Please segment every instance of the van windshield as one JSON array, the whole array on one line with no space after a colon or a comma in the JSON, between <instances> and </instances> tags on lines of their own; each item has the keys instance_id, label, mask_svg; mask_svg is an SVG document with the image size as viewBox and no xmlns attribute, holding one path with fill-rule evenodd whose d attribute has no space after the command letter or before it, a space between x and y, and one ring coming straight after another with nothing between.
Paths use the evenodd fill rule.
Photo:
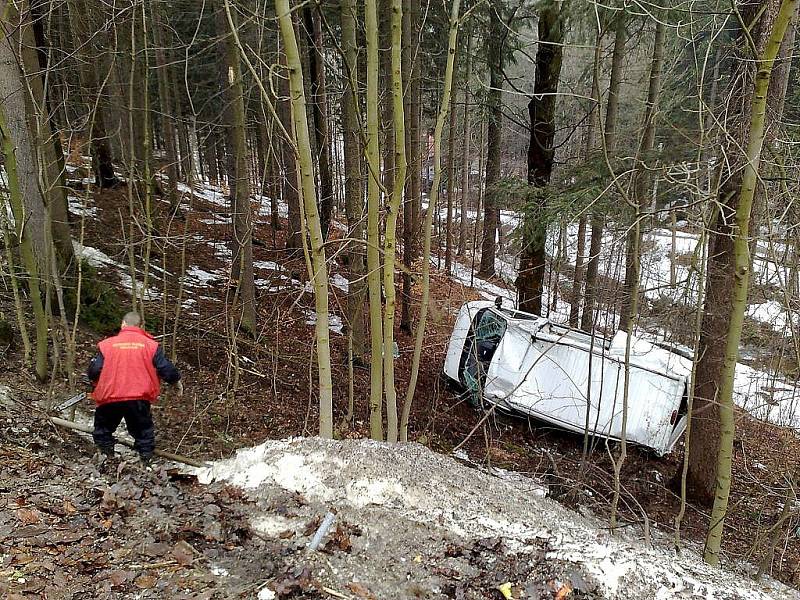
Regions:
<instances>
[{"instance_id":1,"label":"van windshield","mask_svg":"<svg viewBox=\"0 0 800 600\"><path fill-rule=\"evenodd\" d=\"M507 328L507 323L506 319L489 309L482 309L473 320L472 327L465 344L462 362L462 382L469 392L472 402L476 404L480 401L489 365Z\"/></svg>"}]
</instances>

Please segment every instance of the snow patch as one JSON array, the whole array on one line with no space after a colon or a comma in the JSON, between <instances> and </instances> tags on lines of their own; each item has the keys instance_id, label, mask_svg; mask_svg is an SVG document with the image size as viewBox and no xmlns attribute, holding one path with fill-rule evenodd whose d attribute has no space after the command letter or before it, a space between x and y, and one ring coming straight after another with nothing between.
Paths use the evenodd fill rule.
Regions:
<instances>
[{"instance_id":1,"label":"snow patch","mask_svg":"<svg viewBox=\"0 0 800 600\"><path fill-rule=\"evenodd\" d=\"M252 527L257 531L267 537L277 538L286 531L293 530L295 526L292 520L280 515L269 515L266 514L253 517L250 521Z\"/></svg>"},{"instance_id":2,"label":"snow patch","mask_svg":"<svg viewBox=\"0 0 800 600\"><path fill-rule=\"evenodd\" d=\"M85 199L81 199L72 195L68 195L68 210L73 214L84 217L96 217L98 213L98 209L87 204Z\"/></svg>"},{"instance_id":3,"label":"snow patch","mask_svg":"<svg viewBox=\"0 0 800 600\"><path fill-rule=\"evenodd\" d=\"M267 587L263 587L259 592L257 596L257 600L273 600L277 598L276 593Z\"/></svg>"},{"instance_id":4,"label":"snow patch","mask_svg":"<svg viewBox=\"0 0 800 600\"><path fill-rule=\"evenodd\" d=\"M755 582L729 563L724 571L706 565L692 546L676 553L669 538L656 533L652 545L645 545L633 528L609 535L607 523L575 512L530 491L542 486L522 474L509 473L500 478L484 470L472 468L417 444L387 444L366 440L325 440L316 438L269 441L257 447L239 450L233 458L215 462L210 467L192 470L203 483L220 480L245 487L258 506L271 506L288 492L301 494L311 516L335 509L341 520L358 525L364 530L363 549L376 547L392 554L400 567L386 570L387 583L398 584L408 575L402 564L414 557L402 554L412 539L431 548L452 543L455 535L465 544L489 537L500 538L508 552L525 555L545 547L547 559L565 562L604 597L612 599L694 597L747 600L800 598L796 592L768 578ZM274 534L293 525L266 510L253 514L253 521Z\"/></svg>"},{"instance_id":5,"label":"snow patch","mask_svg":"<svg viewBox=\"0 0 800 600\"><path fill-rule=\"evenodd\" d=\"M221 276L220 274L206 271L195 265L192 265L186 270L185 275L188 285L195 287L209 287L211 284L216 283L220 280Z\"/></svg>"},{"instance_id":6,"label":"snow patch","mask_svg":"<svg viewBox=\"0 0 800 600\"><path fill-rule=\"evenodd\" d=\"M343 323L341 318L337 315L333 314L329 314L329 329L335 333L339 334L343 334ZM313 310L303 310L306 317L306 324L312 326L316 326L317 318L316 312Z\"/></svg>"},{"instance_id":7,"label":"snow patch","mask_svg":"<svg viewBox=\"0 0 800 600\"><path fill-rule=\"evenodd\" d=\"M345 277L337 273L332 276L330 280L330 284L346 293L349 291L349 281Z\"/></svg>"}]
</instances>

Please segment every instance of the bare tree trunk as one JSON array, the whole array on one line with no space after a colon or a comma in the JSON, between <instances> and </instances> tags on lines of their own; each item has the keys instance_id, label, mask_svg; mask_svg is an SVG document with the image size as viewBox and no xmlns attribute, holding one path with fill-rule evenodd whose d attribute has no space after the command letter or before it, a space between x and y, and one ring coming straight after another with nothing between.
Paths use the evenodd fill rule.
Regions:
<instances>
[{"instance_id":1,"label":"bare tree trunk","mask_svg":"<svg viewBox=\"0 0 800 600\"><path fill-rule=\"evenodd\" d=\"M393 193L395 165L392 91L391 38L392 0L378 0L379 38L379 86L380 128L382 136L380 140L382 165L381 174L384 202L388 202Z\"/></svg>"},{"instance_id":2,"label":"bare tree trunk","mask_svg":"<svg viewBox=\"0 0 800 600\"><path fill-rule=\"evenodd\" d=\"M502 127L503 41L507 33L502 13L503 5L502 0L493 0L490 4L489 34L487 41L487 58L490 77L487 101L489 114L488 121L485 185L487 189L501 179ZM498 211L493 194L485 193L482 249L479 273L480 277L492 277L495 273L495 261L498 220Z\"/></svg>"},{"instance_id":3,"label":"bare tree trunk","mask_svg":"<svg viewBox=\"0 0 800 600\"><path fill-rule=\"evenodd\" d=\"M401 330L411 334L412 329L411 308L412 280L411 271L417 252L417 239L419 231L419 209L421 202L421 166L419 109L421 92L419 59L414 59L417 47L418 36L412 36L412 32L419 32L419 0L405 0L403 37L404 55L403 72L407 79L405 85L408 91L405 103L406 119L408 124L407 143L408 167L410 171L406 184L406 196L404 204L403 251L403 262L405 267L402 278L403 288L401 295Z\"/></svg>"},{"instance_id":4,"label":"bare tree trunk","mask_svg":"<svg viewBox=\"0 0 800 600\"><path fill-rule=\"evenodd\" d=\"M36 137L32 131L32 121L24 78L18 67L21 62L15 54L14 44L20 31L24 39L26 25L26 14L14 12L8 20L3 20L4 15L0 13L0 24L4 37L0 45L0 89L4 90L3 101L0 105L0 139L8 185L11 211L14 217L16 235L20 245L20 254L23 265L29 276L28 285L36 326L36 349L35 372L37 378L42 382L47 378L49 370L48 360L49 320L43 300L44 287L50 253L51 236L48 231L50 223L44 195L40 184L42 167L39 163Z\"/></svg>"},{"instance_id":5,"label":"bare tree trunk","mask_svg":"<svg viewBox=\"0 0 800 600\"><path fill-rule=\"evenodd\" d=\"M351 250L348 254L351 276L348 292L348 313L349 333L352 338L352 352L353 360L362 361L365 353L366 339L364 308L366 289L363 278L365 273L365 259L364 248L361 242L364 237L363 215L364 203L364 192L362 170L362 152L359 128L358 67L358 48L356 35L357 13L356 0L342 0L341 5L341 21L344 76L344 92L342 100L342 124L344 143L345 207L348 224L348 236L354 240L350 246Z\"/></svg>"},{"instance_id":6,"label":"bare tree trunk","mask_svg":"<svg viewBox=\"0 0 800 600\"><path fill-rule=\"evenodd\" d=\"M452 0L449 26L448 53L441 101L434 131L434 180L430 195L429 205L424 225L422 302L420 318L415 335L415 341L410 380L403 407L400 425L400 440L408 441L408 428L411 407L415 393L424 339L430 288L429 274L430 270L430 251L431 233L434 211L436 211L441 173L441 138L448 109L453 78L454 60L459 23L460 0Z\"/></svg>"},{"instance_id":7,"label":"bare tree trunk","mask_svg":"<svg viewBox=\"0 0 800 600\"><path fill-rule=\"evenodd\" d=\"M165 142L168 180L167 189L171 212L175 212L179 206L179 199L178 184L180 176L179 163L176 135L177 131L174 113L174 104L168 69L169 65L166 56L166 39L161 11L162 7L157 3L152 5L152 19L155 42L155 53L159 99L159 104L161 113L160 118Z\"/></svg>"},{"instance_id":8,"label":"bare tree trunk","mask_svg":"<svg viewBox=\"0 0 800 600\"><path fill-rule=\"evenodd\" d=\"M319 200L321 223L323 238L327 237L332 215L334 197L331 165L327 110L326 82L323 49L323 37L319 3L316 7L306 3L303 10L305 28L308 39L308 56L310 68L309 74L314 128L316 147L318 154L319 190L320 196Z\"/></svg>"},{"instance_id":9,"label":"bare tree trunk","mask_svg":"<svg viewBox=\"0 0 800 600\"><path fill-rule=\"evenodd\" d=\"M393 127L395 179L392 188L392 194L387 210L384 240L384 281L385 303L383 333L384 384L387 410L387 442L397 442L399 434L394 365L394 329L396 302L395 279L396 244L396 232L398 216L402 200L406 172L405 133L402 69L402 0L391 0L391 85L393 105Z\"/></svg>"},{"instance_id":10,"label":"bare tree trunk","mask_svg":"<svg viewBox=\"0 0 800 600\"><path fill-rule=\"evenodd\" d=\"M281 140L283 171L282 197L287 206L288 212L288 228L286 236L286 249L296 251L302 248L302 228L300 206L299 184L295 167L295 157L291 140ZM284 128L287 132L292 132L291 101L288 82L285 78L281 78L280 91L282 98L278 105L278 113ZM282 64L286 62L285 52L282 51L280 57Z\"/></svg>"},{"instance_id":11,"label":"bare tree trunk","mask_svg":"<svg viewBox=\"0 0 800 600\"><path fill-rule=\"evenodd\" d=\"M315 296L316 322L315 331L317 352L319 396L319 436L333 438L333 392L332 387L328 301L328 275L325 249L320 216L318 209L310 138L301 60L290 12L289 0L275 0L275 6L284 42L288 69L294 127L297 137L298 159L302 188L304 215L311 247L312 282Z\"/></svg>"},{"instance_id":12,"label":"bare tree trunk","mask_svg":"<svg viewBox=\"0 0 800 600\"><path fill-rule=\"evenodd\" d=\"M6 38L12 52L16 52L16 59L21 75L19 82L24 86L24 98L30 133L37 166L36 179L47 210L47 235L55 250L59 269L65 274L74 267L74 253L70 234L65 187L63 179L63 157L57 135L50 125L52 120L45 91L43 73L47 73L47 64L42 64L33 27L30 3L26 0L16 4L18 10L10 9L8 22L14 29L4 26ZM44 261L50 254L41 256Z\"/></svg>"},{"instance_id":13,"label":"bare tree trunk","mask_svg":"<svg viewBox=\"0 0 800 600\"><path fill-rule=\"evenodd\" d=\"M697 366L698 376L696 395L707 408L709 400L716 400L718 418L717 452L704 457L710 461L717 457L713 485L705 481L705 489L713 488L714 500L704 556L705 561L716 566L719 562L723 529L731 486L735 422L733 399L735 372L746 308L751 267L749 241L749 226L758 178L761 153L767 135L767 129L783 89L769 93L771 73L787 29L798 7L798 0L766 0L764 13L758 18L753 37L756 41L757 71L753 80L748 77L745 89L738 92L742 99L741 138L737 147L746 148L744 157L735 172L729 174L721 189L719 217L712 233L714 241L709 253L709 274L700 359ZM713 321L725 325L711 312L725 308L722 317L728 325L721 329L709 328ZM698 461L690 457L690 475L698 475L691 469ZM698 450L693 436L691 444L696 455ZM746 13L760 7L748 5ZM718 286L725 286L729 289L722 294ZM715 393L710 397L708 393L712 385ZM700 446L701 455L708 445ZM725 305L718 304L724 296ZM722 348L711 348L715 343ZM719 267L728 267L724 273Z\"/></svg>"},{"instance_id":14,"label":"bare tree trunk","mask_svg":"<svg viewBox=\"0 0 800 600\"><path fill-rule=\"evenodd\" d=\"M769 87L771 69L790 19L798 0L766 0L760 3L748 5L742 15L747 24L755 20L749 33L739 32L741 47L749 48L747 38L753 39L759 54L756 61L757 72L753 72L752 53L731 57L736 70L731 80L730 99L726 104L728 143L726 151L731 160L721 166L717 214L711 225L707 263L706 298L701 329L696 375L694 407L687 484L691 495L698 501L709 504L713 501L712 532L718 544L727 499L734 428L732 386L749 280L750 252L747 246L751 212L762 145L779 102L778 93ZM706 561L718 561L718 545L716 550L707 548Z\"/></svg>"},{"instance_id":15,"label":"bare tree trunk","mask_svg":"<svg viewBox=\"0 0 800 600\"><path fill-rule=\"evenodd\" d=\"M472 56L474 49L474 38L471 30L468 34L464 87L464 114L463 131L461 193L461 201L457 255L462 257L465 253L468 233L469 211L468 205L471 161L470 162L471 136L470 105L470 85L472 74Z\"/></svg>"},{"instance_id":16,"label":"bare tree trunk","mask_svg":"<svg viewBox=\"0 0 800 600\"><path fill-rule=\"evenodd\" d=\"M453 239L453 218L455 187L455 144L456 122L456 106L457 90L458 86L454 83L454 90L451 96L450 116L448 138L448 151L446 171L447 171L447 204L445 242L445 271L449 274L452 269ZM458 52L455 59L458 60Z\"/></svg>"},{"instance_id":17,"label":"bare tree trunk","mask_svg":"<svg viewBox=\"0 0 800 600\"><path fill-rule=\"evenodd\" d=\"M555 152L554 145L555 131L556 101L562 62L562 53L564 34L559 2L544 5L540 12L538 23L538 36L539 42L536 59L536 71L533 95L528 104L530 124L530 139L528 151L528 183L538 189L534 207L528 209L524 214L522 248L517 286L520 301L519 306L521 310L537 315L542 315L542 300L546 258L547 222L547 188L551 177Z\"/></svg>"},{"instance_id":18,"label":"bare tree trunk","mask_svg":"<svg viewBox=\"0 0 800 600\"><path fill-rule=\"evenodd\" d=\"M232 309L239 311L237 326L250 333L255 333L256 327L255 285L254 281L252 248L253 218L250 203L250 192L243 91L239 50L232 35L226 35L220 53L220 65L226 100L223 118L225 123L228 143L228 179L232 216L232 238L231 242L232 260L231 280L236 287ZM228 0L224 0L224 5L217 7L217 27L220 34L229 31L229 23L226 17Z\"/></svg>"},{"instance_id":19,"label":"bare tree trunk","mask_svg":"<svg viewBox=\"0 0 800 600\"><path fill-rule=\"evenodd\" d=\"M377 0L365 0L365 20L367 55L367 94L366 98L367 116L367 137L366 158L368 171L367 186L367 273L371 345L370 372L370 432L372 439L383 440L382 396L383 386L383 347L382 330L380 240L379 230L380 192L380 163L378 102L379 88L379 44L377 6Z\"/></svg>"},{"instance_id":20,"label":"bare tree trunk","mask_svg":"<svg viewBox=\"0 0 800 600\"><path fill-rule=\"evenodd\" d=\"M616 130L619 101L619 92L622 76L622 71L626 38L626 20L623 8L615 18L615 38L605 123L603 130L603 151L609 158L616 148ZM589 332L593 327L595 310L598 296L597 281L599 265L599 256L602 245L603 222L600 216L595 214L592 218L591 231L590 249L586 272L585 293L585 300L581 323L581 328ZM596 71L600 69L599 60L599 50L596 50L594 67ZM594 90L597 94L595 98L599 106L599 90Z\"/></svg>"},{"instance_id":21,"label":"bare tree trunk","mask_svg":"<svg viewBox=\"0 0 800 600\"><path fill-rule=\"evenodd\" d=\"M640 261L639 250L641 246L641 237L640 228L635 226L641 217L641 212L649 203L649 190L651 179L643 157L647 157L653 150L655 139L655 116L660 92L665 33L665 24L657 19L655 29L648 91L643 122L643 133L638 154L640 161L633 176L634 202L637 208L626 238L626 269L621 312L620 329L631 333L631 321L635 316L630 309L634 302L634 295L638 293L638 284L640 277Z\"/></svg>"}]
</instances>

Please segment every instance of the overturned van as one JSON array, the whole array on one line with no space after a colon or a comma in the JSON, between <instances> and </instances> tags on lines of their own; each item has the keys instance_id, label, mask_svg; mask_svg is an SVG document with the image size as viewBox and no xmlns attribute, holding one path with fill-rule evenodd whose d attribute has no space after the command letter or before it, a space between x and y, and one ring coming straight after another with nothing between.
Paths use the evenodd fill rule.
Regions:
<instances>
[{"instance_id":1,"label":"overturned van","mask_svg":"<svg viewBox=\"0 0 800 600\"><path fill-rule=\"evenodd\" d=\"M449 343L443 373L453 385L470 396L473 401L524 414L574 432L619 440L622 434L627 334L622 331L610 338L590 334L554 323L547 319L501 306L499 302L475 301L462 305ZM687 415L688 386L692 362L687 356L632 337L631 344L626 436L627 440L649 448L662 455L670 452L685 430Z\"/></svg>"}]
</instances>

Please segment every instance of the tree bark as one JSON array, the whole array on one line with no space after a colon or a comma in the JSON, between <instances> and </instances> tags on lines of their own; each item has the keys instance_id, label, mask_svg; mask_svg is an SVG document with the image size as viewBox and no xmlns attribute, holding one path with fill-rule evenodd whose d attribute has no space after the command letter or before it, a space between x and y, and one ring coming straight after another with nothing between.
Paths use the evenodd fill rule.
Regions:
<instances>
[{"instance_id":1,"label":"tree bark","mask_svg":"<svg viewBox=\"0 0 800 600\"><path fill-rule=\"evenodd\" d=\"M286 250L297 251L302 248L302 229L299 185L295 163L296 159L291 140L281 140L283 174L282 197L287 206L288 218L288 229L286 235ZM284 128L288 133L293 131L291 112L291 100L288 81L284 78L280 78L280 88L281 100L278 104L277 111ZM285 51L280 53L280 63L286 65Z\"/></svg>"},{"instance_id":2,"label":"tree bark","mask_svg":"<svg viewBox=\"0 0 800 600\"><path fill-rule=\"evenodd\" d=\"M471 30L468 34L464 86L464 109L462 159L461 190L461 198L458 245L457 250L457 256L463 256L466 250L469 216L469 190L471 161L470 160L471 138L470 103L470 85L472 74L472 56L474 49L474 39Z\"/></svg>"},{"instance_id":3,"label":"tree bark","mask_svg":"<svg viewBox=\"0 0 800 600\"><path fill-rule=\"evenodd\" d=\"M371 346L370 371L370 432L372 439L383 440L382 395L383 353L382 327L380 243L379 228L380 194L379 101L379 44L377 6L377 0L365 0L365 19L367 58L367 94L366 98L367 116L367 137L366 158L368 171L367 178L367 269Z\"/></svg>"},{"instance_id":4,"label":"tree bark","mask_svg":"<svg viewBox=\"0 0 800 600\"><path fill-rule=\"evenodd\" d=\"M619 329L631 333L631 321L635 316L632 310L634 303L634 295L638 294L640 275L640 259L641 235L639 227L634 226L640 219L642 210L649 204L649 190L651 179L646 161L654 148L655 136L655 116L660 92L665 33L665 24L657 19L655 28L652 57L647 97L643 122L643 133L638 152L639 162L633 175L633 199L635 212L626 237L626 267Z\"/></svg>"},{"instance_id":5,"label":"tree bark","mask_svg":"<svg viewBox=\"0 0 800 600\"><path fill-rule=\"evenodd\" d=\"M52 238L49 231L50 225L45 197L42 191L42 167L32 117L29 113L31 109L23 73L18 66L23 63L15 53L19 34L24 39L29 23L23 6L23 13L14 12L5 19L6 15L0 14L0 27L5 37L0 43L0 89L4 90L3 101L0 105L0 139L9 189L9 201L15 224L15 233L19 241L22 263L29 276L28 285L36 327L36 349L35 372L38 379L43 382L48 376L48 316L42 298L45 279L43 275L48 272L48 260Z\"/></svg>"},{"instance_id":6,"label":"tree bark","mask_svg":"<svg viewBox=\"0 0 800 600\"><path fill-rule=\"evenodd\" d=\"M403 261L405 268L403 274L403 289L401 295L401 330L410 334L412 330L411 317L411 308L412 280L411 271L417 252L417 241L419 230L419 219L421 200L421 166L419 109L421 93L419 60L414 60L418 36L412 36L412 32L419 32L419 0L407 0L404 9L404 18L407 24L403 28L404 64L403 72L407 78L405 85L409 92L405 102L406 117L408 123L407 140L408 168L410 172L406 182L406 195L404 204L403 235Z\"/></svg>"},{"instance_id":7,"label":"tree bark","mask_svg":"<svg viewBox=\"0 0 800 600\"><path fill-rule=\"evenodd\" d=\"M168 70L170 66L166 57L166 37L163 24L162 7L156 2L152 7L152 19L155 44L155 59L156 63L161 125L165 143L168 181L167 186L171 213L178 209L180 196L178 190L178 184L180 176L179 163L176 135L177 131L175 118L174 103Z\"/></svg>"},{"instance_id":8,"label":"tree bark","mask_svg":"<svg viewBox=\"0 0 800 600\"><path fill-rule=\"evenodd\" d=\"M542 315L542 301L546 256L547 222L547 187L550 181L554 159L555 117L556 101L562 62L562 52L564 36L560 1L541 6L538 24L538 48L536 58L536 71L533 97L529 100L528 109L530 121L530 139L528 151L528 184L537 189L531 205L525 211L523 223L522 251L517 285L521 310L537 315Z\"/></svg>"},{"instance_id":9,"label":"tree bark","mask_svg":"<svg viewBox=\"0 0 800 600\"><path fill-rule=\"evenodd\" d=\"M445 271L449 274L452 269L453 241L453 219L455 188L455 155L456 119L456 106L457 90L458 86L454 83L454 90L451 94L450 116L448 137L447 176L447 204L445 242ZM456 55L456 61L458 58L458 51Z\"/></svg>"},{"instance_id":10,"label":"tree bark","mask_svg":"<svg viewBox=\"0 0 800 600\"><path fill-rule=\"evenodd\" d=\"M485 185L487 189L500 180L501 171L502 129L503 43L506 33L502 14L503 4L502 0L493 0L490 4L489 34L487 40L487 59L489 71L489 90L487 94L488 120ZM495 261L498 219L498 212L493 193L485 193L484 198L484 214L482 248L479 275L483 277L492 277L495 273Z\"/></svg>"},{"instance_id":11,"label":"tree bark","mask_svg":"<svg viewBox=\"0 0 800 600\"><path fill-rule=\"evenodd\" d=\"M605 122L603 132L603 150L607 157L611 156L615 150L617 133L616 129L619 100L619 91L621 83L626 37L626 19L623 7L615 18L615 37ZM581 328L589 332L593 327L598 294L598 285L597 280L599 268L600 253L602 245L603 220L599 214L592 215L590 249L586 270L585 291L585 299L581 323ZM595 55L595 71L599 71L599 51L600 39L598 39L598 48ZM599 90L595 90L596 94L595 98L599 107Z\"/></svg>"},{"instance_id":12,"label":"tree bark","mask_svg":"<svg viewBox=\"0 0 800 600\"><path fill-rule=\"evenodd\" d=\"M364 206L364 192L362 170L362 151L359 127L358 68L358 47L356 34L357 14L357 5L355 0L342 0L340 11L342 36L344 93L342 100L342 122L344 150L345 208L348 225L348 236L354 240L349 247L348 258L351 275L348 291L348 315L349 333L352 337L352 355L360 361L365 354L366 338L364 311L366 288L363 278L365 273L365 259L364 248L361 242L364 238L364 229L362 217Z\"/></svg>"},{"instance_id":13,"label":"tree bark","mask_svg":"<svg viewBox=\"0 0 800 600\"><path fill-rule=\"evenodd\" d=\"M252 243L253 219L250 201L250 189L243 89L239 51L233 36L223 34L230 31L227 17L227 0L217 6L217 28L219 33L224 35L219 58L221 74L226 100L223 118L225 123L228 150L227 159L228 180L232 217L232 234L231 245L232 257L231 280L236 287L233 309L238 312L238 325L251 334L256 331L256 314Z\"/></svg>"},{"instance_id":14,"label":"tree bark","mask_svg":"<svg viewBox=\"0 0 800 600\"><path fill-rule=\"evenodd\" d=\"M393 106L394 176L391 198L387 208L384 242L384 280L385 304L383 326L383 347L384 383L387 411L387 442L397 442L399 434L396 391L394 377L394 331L396 300L395 285L396 235L398 215L401 205L406 174L405 131L402 70L402 0L391 0L391 85Z\"/></svg>"},{"instance_id":15,"label":"tree bark","mask_svg":"<svg viewBox=\"0 0 800 600\"><path fill-rule=\"evenodd\" d=\"M275 6L285 47L286 60L289 71L289 80L294 128L297 139L298 159L302 189L304 213L311 249L312 283L314 288L316 317L315 333L317 349L319 400L319 436L333 438L333 397L331 367L328 301L328 275L324 242L320 214L318 208L309 129L301 59L290 12L289 0L275 0Z\"/></svg>"},{"instance_id":16,"label":"tree bark","mask_svg":"<svg viewBox=\"0 0 800 600\"><path fill-rule=\"evenodd\" d=\"M712 244L709 250L707 292L695 391L695 404L699 398L702 407L695 415L715 401L718 420L715 424L717 447L706 459L715 464L713 481L697 482L697 458L690 458L690 475L695 483L704 483L704 488L715 493L704 557L712 566L719 563L722 536L731 485L735 422L733 398L735 371L747 302L751 267L749 241L749 228L758 175L761 153L772 117L770 111L776 109L781 91L769 94L771 72L786 32L798 5L798 0L767 0L754 32L757 56L755 77L748 76L745 89L737 92L743 100L739 143L730 149L746 148L734 172L727 174L721 190L719 217L712 232ZM693 434L691 444L694 454L710 449L707 442L698 447ZM705 424L700 430L707 434L709 426ZM749 5L746 13L759 7Z\"/></svg>"},{"instance_id":17,"label":"tree bark","mask_svg":"<svg viewBox=\"0 0 800 600\"><path fill-rule=\"evenodd\" d=\"M304 8L304 22L307 39L310 74L309 72L312 109L316 147L318 154L317 158L319 178L319 202L321 223L323 238L327 238L332 216L334 198L331 166L328 118L327 113L326 79L323 52L323 40L322 27L319 4L314 7L310 4L306 4Z\"/></svg>"},{"instance_id":18,"label":"tree bark","mask_svg":"<svg viewBox=\"0 0 800 600\"><path fill-rule=\"evenodd\" d=\"M758 55L755 64L758 70L754 73L752 51L733 60L738 71L731 77L730 100L726 102L728 141L726 150L731 162L724 162L720 173L719 208L709 233L705 303L699 343L687 484L690 493L698 503L715 504L715 515L727 499L726 488L730 480L730 459L734 428L731 395L750 269L750 252L747 246L749 223L763 138L768 134L779 98L773 90L768 93L771 69L789 20L784 13L797 6L797 0L767 0L743 7L742 17L749 24L764 9L748 34L756 45ZM740 31L738 40L742 48L749 48L746 34ZM721 525L712 521L715 536L721 536Z\"/></svg>"},{"instance_id":19,"label":"tree bark","mask_svg":"<svg viewBox=\"0 0 800 600\"><path fill-rule=\"evenodd\" d=\"M460 0L452 0L449 24L448 51L441 101L434 131L434 179L429 199L429 205L424 226L423 251L422 259L423 263L422 302L420 312L420 318L415 334L415 341L410 380L404 402L400 426L400 441L408 441L408 428L411 408L416 388L425 333L430 289L430 250L433 215L436 210L441 173L441 138L449 106L453 79L454 61L459 23Z\"/></svg>"}]
</instances>

